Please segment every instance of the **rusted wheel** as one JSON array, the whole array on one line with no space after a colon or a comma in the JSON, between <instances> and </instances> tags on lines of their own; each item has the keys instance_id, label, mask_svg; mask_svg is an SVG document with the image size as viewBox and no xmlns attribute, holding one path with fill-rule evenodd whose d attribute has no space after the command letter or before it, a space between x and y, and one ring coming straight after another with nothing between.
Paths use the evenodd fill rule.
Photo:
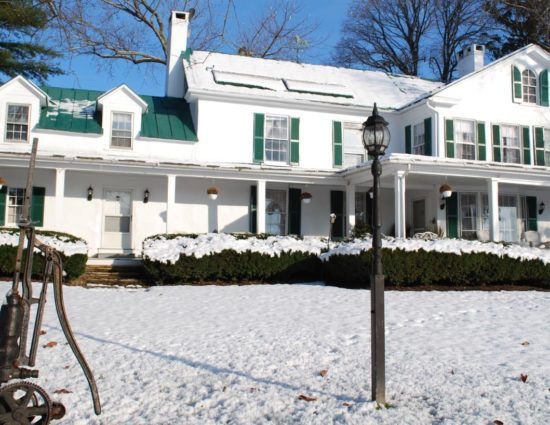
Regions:
<instances>
[{"instance_id":1,"label":"rusted wheel","mask_svg":"<svg viewBox=\"0 0 550 425\"><path fill-rule=\"evenodd\" d=\"M50 423L51 417L52 402L44 389L30 382L23 381L7 385L0 389L0 425L46 425Z\"/></svg>"}]
</instances>

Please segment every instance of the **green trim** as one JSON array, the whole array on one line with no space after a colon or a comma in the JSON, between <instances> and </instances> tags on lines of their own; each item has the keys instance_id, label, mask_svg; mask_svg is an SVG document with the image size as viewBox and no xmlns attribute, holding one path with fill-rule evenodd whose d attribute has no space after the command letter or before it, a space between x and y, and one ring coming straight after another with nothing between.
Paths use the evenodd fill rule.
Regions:
<instances>
[{"instance_id":1,"label":"green trim","mask_svg":"<svg viewBox=\"0 0 550 425\"><path fill-rule=\"evenodd\" d=\"M451 119L446 119L445 122L445 128L446 150L446 156L449 158L454 158L455 156L454 145L454 121Z\"/></svg>"},{"instance_id":2,"label":"green trim","mask_svg":"<svg viewBox=\"0 0 550 425\"><path fill-rule=\"evenodd\" d=\"M250 188L249 209L249 233L257 233L257 187L253 184Z\"/></svg>"},{"instance_id":3,"label":"green trim","mask_svg":"<svg viewBox=\"0 0 550 425\"><path fill-rule=\"evenodd\" d=\"M295 235L301 235L301 189L289 188L289 204L288 213L289 217L288 228L288 233Z\"/></svg>"},{"instance_id":4,"label":"green trim","mask_svg":"<svg viewBox=\"0 0 550 425\"><path fill-rule=\"evenodd\" d=\"M446 207L446 215L447 233L447 237L452 238L458 238L458 197L456 192L453 192L451 197L445 199Z\"/></svg>"},{"instance_id":5,"label":"green trim","mask_svg":"<svg viewBox=\"0 0 550 425\"><path fill-rule=\"evenodd\" d=\"M546 69L541 72L539 76L540 98L540 105L543 106L549 106L549 85L548 70Z\"/></svg>"},{"instance_id":6,"label":"green trim","mask_svg":"<svg viewBox=\"0 0 550 425\"><path fill-rule=\"evenodd\" d=\"M485 127L485 123L483 122L478 122L477 124L478 150L478 160L482 161L486 161L486 144Z\"/></svg>"},{"instance_id":7,"label":"green trim","mask_svg":"<svg viewBox=\"0 0 550 425\"><path fill-rule=\"evenodd\" d=\"M517 67L516 66L512 66L512 72L513 94L513 100L516 101L522 101L522 78L521 73Z\"/></svg>"},{"instance_id":8,"label":"green trim","mask_svg":"<svg viewBox=\"0 0 550 425\"><path fill-rule=\"evenodd\" d=\"M189 61L191 56L193 53L193 49L188 47L186 50L181 53L180 58L185 60L188 61Z\"/></svg>"},{"instance_id":9,"label":"green trim","mask_svg":"<svg viewBox=\"0 0 550 425\"><path fill-rule=\"evenodd\" d=\"M538 231L537 212L538 207L537 206L537 198L532 196L526 196L527 214L527 226L528 230Z\"/></svg>"},{"instance_id":10,"label":"green trim","mask_svg":"<svg viewBox=\"0 0 550 425\"><path fill-rule=\"evenodd\" d=\"M412 137L411 130L412 132L411 125L407 125L405 128L405 151L407 154L411 154L412 152Z\"/></svg>"},{"instance_id":11,"label":"green trim","mask_svg":"<svg viewBox=\"0 0 550 425\"><path fill-rule=\"evenodd\" d=\"M523 127L522 129L523 147L523 163L528 165L531 164L531 158L530 137L530 128L528 127Z\"/></svg>"},{"instance_id":12,"label":"green trim","mask_svg":"<svg viewBox=\"0 0 550 425\"><path fill-rule=\"evenodd\" d=\"M32 190L31 204L30 213L31 219L37 227L42 227L44 222L44 213L45 193L46 191L44 187L33 187Z\"/></svg>"},{"instance_id":13,"label":"green trim","mask_svg":"<svg viewBox=\"0 0 550 425\"><path fill-rule=\"evenodd\" d=\"M500 129L499 125L493 125L492 128L493 153L493 161L497 162L501 162L500 138Z\"/></svg>"},{"instance_id":14,"label":"green trim","mask_svg":"<svg viewBox=\"0 0 550 425\"><path fill-rule=\"evenodd\" d=\"M6 210L7 186L4 185L0 190L0 226L4 226L5 224Z\"/></svg>"},{"instance_id":15,"label":"green trim","mask_svg":"<svg viewBox=\"0 0 550 425\"><path fill-rule=\"evenodd\" d=\"M333 225L332 230L332 238L344 238L344 191L330 191L330 213L336 213L336 219Z\"/></svg>"},{"instance_id":16,"label":"green trim","mask_svg":"<svg viewBox=\"0 0 550 425\"><path fill-rule=\"evenodd\" d=\"M545 166L545 160L544 137L544 131L542 127L535 127L535 143L536 161L536 165Z\"/></svg>"},{"instance_id":17,"label":"green trim","mask_svg":"<svg viewBox=\"0 0 550 425\"><path fill-rule=\"evenodd\" d=\"M291 133L290 142L290 162L293 164L298 164L300 160L299 149L300 127L300 118L291 118L290 135Z\"/></svg>"},{"instance_id":18,"label":"green trim","mask_svg":"<svg viewBox=\"0 0 550 425\"><path fill-rule=\"evenodd\" d=\"M253 162L258 163L262 163L264 159L264 133L265 119L265 115L260 113L254 113L254 124L253 151Z\"/></svg>"},{"instance_id":19,"label":"green trim","mask_svg":"<svg viewBox=\"0 0 550 425\"><path fill-rule=\"evenodd\" d=\"M425 119L424 120L424 142L425 146L424 147L425 155L428 156L432 156L432 118L430 117Z\"/></svg>"},{"instance_id":20,"label":"green trim","mask_svg":"<svg viewBox=\"0 0 550 425\"><path fill-rule=\"evenodd\" d=\"M342 122L338 121L333 121L332 129L333 128L332 134L333 142L333 166L338 167L342 166L343 162L343 147L342 142L343 138L342 129Z\"/></svg>"}]
</instances>

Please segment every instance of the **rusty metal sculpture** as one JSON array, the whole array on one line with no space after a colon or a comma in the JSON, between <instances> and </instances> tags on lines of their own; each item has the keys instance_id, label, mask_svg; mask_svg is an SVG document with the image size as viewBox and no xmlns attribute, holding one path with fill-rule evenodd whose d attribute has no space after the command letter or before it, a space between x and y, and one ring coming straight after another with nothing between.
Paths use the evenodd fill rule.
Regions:
<instances>
[{"instance_id":1,"label":"rusty metal sculpture","mask_svg":"<svg viewBox=\"0 0 550 425\"><path fill-rule=\"evenodd\" d=\"M26 424L45 425L64 416L66 408L60 403L52 402L44 389L32 382L20 381L3 385L12 380L19 379L37 378L40 372L34 368L46 300L48 282L53 282L55 307L60 324L68 343L87 378L93 400L94 410L98 416L101 412L100 401L96 383L90 369L77 344L67 318L63 298L62 273L62 258L56 250L37 239L34 226L29 216L32 186L38 139L34 138L33 143L22 214L18 223L20 230L19 243L16 256L13 284L0 311L0 386L0 424L21 425ZM31 277L32 272L33 254L37 249L46 257L41 290L39 298L34 298ZM27 353L27 342L31 311L36 304L36 313L30 349Z\"/></svg>"}]
</instances>

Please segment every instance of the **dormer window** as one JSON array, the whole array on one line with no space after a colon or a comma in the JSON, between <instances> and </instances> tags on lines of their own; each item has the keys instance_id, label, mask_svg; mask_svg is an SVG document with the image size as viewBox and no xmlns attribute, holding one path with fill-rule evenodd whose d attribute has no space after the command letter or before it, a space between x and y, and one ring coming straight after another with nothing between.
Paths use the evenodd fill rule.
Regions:
<instances>
[{"instance_id":1,"label":"dormer window","mask_svg":"<svg viewBox=\"0 0 550 425\"><path fill-rule=\"evenodd\" d=\"M118 148L132 148L132 113L127 113L113 112L112 117L111 142L111 147Z\"/></svg>"},{"instance_id":2,"label":"dormer window","mask_svg":"<svg viewBox=\"0 0 550 425\"><path fill-rule=\"evenodd\" d=\"M29 115L30 107L27 105L21 105L7 104L7 110L5 140L9 142L28 142L29 136Z\"/></svg>"},{"instance_id":3,"label":"dormer window","mask_svg":"<svg viewBox=\"0 0 550 425\"><path fill-rule=\"evenodd\" d=\"M523 102L537 104L537 79L535 73L531 70L527 69L522 72L522 82Z\"/></svg>"}]
</instances>

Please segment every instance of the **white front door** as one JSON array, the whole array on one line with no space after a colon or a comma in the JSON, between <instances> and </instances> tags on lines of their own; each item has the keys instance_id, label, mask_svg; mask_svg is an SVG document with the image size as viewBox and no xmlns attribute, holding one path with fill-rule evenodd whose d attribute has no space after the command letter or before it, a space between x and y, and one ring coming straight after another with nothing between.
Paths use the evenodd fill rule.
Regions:
<instances>
[{"instance_id":1,"label":"white front door","mask_svg":"<svg viewBox=\"0 0 550 425\"><path fill-rule=\"evenodd\" d=\"M122 190L104 190L103 221L103 234L102 249L111 249L117 251L131 249L131 192Z\"/></svg>"}]
</instances>

